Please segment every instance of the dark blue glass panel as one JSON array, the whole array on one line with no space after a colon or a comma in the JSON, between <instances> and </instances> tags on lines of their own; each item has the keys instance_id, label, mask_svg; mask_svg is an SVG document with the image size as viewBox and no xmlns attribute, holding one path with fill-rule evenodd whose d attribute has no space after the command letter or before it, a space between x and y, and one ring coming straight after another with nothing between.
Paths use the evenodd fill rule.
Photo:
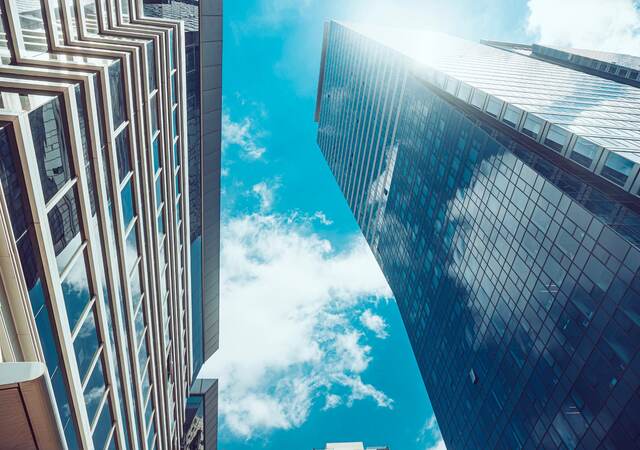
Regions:
<instances>
[{"instance_id":1,"label":"dark blue glass panel","mask_svg":"<svg viewBox=\"0 0 640 450\"><path fill-rule=\"evenodd\" d=\"M122 189L121 194L121 200L124 224L125 228L131 223L135 214L133 199L132 179L129 180Z\"/></svg>"},{"instance_id":2,"label":"dark blue glass panel","mask_svg":"<svg viewBox=\"0 0 640 450\"><path fill-rule=\"evenodd\" d=\"M193 320L192 323L192 344L193 372L194 376L198 373L203 363L204 354L203 343L202 318L202 271L201 238L199 237L191 243L191 248L190 257L192 274L191 279L192 313Z\"/></svg>"},{"instance_id":3,"label":"dark blue glass panel","mask_svg":"<svg viewBox=\"0 0 640 450\"><path fill-rule=\"evenodd\" d=\"M116 138L116 151L118 167L119 180L122 181L125 177L131 170L130 154L129 133L129 127L127 126Z\"/></svg>"},{"instance_id":4,"label":"dark blue glass panel","mask_svg":"<svg viewBox=\"0 0 640 450\"><path fill-rule=\"evenodd\" d=\"M70 329L74 330L77 323L91 297L86 266L86 259L83 252L75 261L64 279L61 283L62 290L68 317Z\"/></svg>"},{"instance_id":5,"label":"dark blue glass panel","mask_svg":"<svg viewBox=\"0 0 640 450\"><path fill-rule=\"evenodd\" d=\"M64 429L64 434L66 439L68 450L79 450L79 446L78 444L77 437L76 426L74 421L69 421L67 425Z\"/></svg>"},{"instance_id":6,"label":"dark blue glass panel","mask_svg":"<svg viewBox=\"0 0 640 450\"><path fill-rule=\"evenodd\" d=\"M157 136L153 141L153 154L154 174L155 174L161 166L161 161L159 145L159 140Z\"/></svg>"},{"instance_id":7,"label":"dark blue glass panel","mask_svg":"<svg viewBox=\"0 0 640 450\"><path fill-rule=\"evenodd\" d=\"M146 44L147 68L148 70L147 75L149 88L149 92L151 92L157 88L156 73L155 68L156 68L154 52L154 48L153 41L148 41Z\"/></svg>"},{"instance_id":8,"label":"dark blue glass panel","mask_svg":"<svg viewBox=\"0 0 640 450\"><path fill-rule=\"evenodd\" d=\"M93 441L95 449L103 449L105 446L110 432L113 425L113 420L109 403L107 402L104 406L101 413L93 433Z\"/></svg>"},{"instance_id":9,"label":"dark blue glass panel","mask_svg":"<svg viewBox=\"0 0 640 450\"><path fill-rule=\"evenodd\" d=\"M73 186L64 196L51 210L48 215L50 230L56 256L57 264L60 271L64 270L72 257L80 246L82 242L80 227L77 190L77 186Z\"/></svg>"},{"instance_id":10,"label":"dark blue glass panel","mask_svg":"<svg viewBox=\"0 0 640 450\"><path fill-rule=\"evenodd\" d=\"M99 341L97 333L94 313L92 310L88 315L81 327L74 341L74 348L79 371L81 379L84 380L93 359L99 347Z\"/></svg>"},{"instance_id":11,"label":"dark blue glass panel","mask_svg":"<svg viewBox=\"0 0 640 450\"><path fill-rule=\"evenodd\" d=\"M0 178L11 221L13 232L16 239L22 236L31 220L29 216L30 210L24 192L22 171L17 152L14 150L17 148L14 137L12 125L0 121Z\"/></svg>"},{"instance_id":12,"label":"dark blue glass panel","mask_svg":"<svg viewBox=\"0 0 640 450\"><path fill-rule=\"evenodd\" d=\"M51 379L52 386L57 403L57 407L62 424L66 424L71 417L71 412L69 404L67 391L66 382L63 378L62 371L57 369Z\"/></svg>"},{"instance_id":13,"label":"dark blue glass panel","mask_svg":"<svg viewBox=\"0 0 640 450\"><path fill-rule=\"evenodd\" d=\"M30 125L40 176L45 201L50 200L57 191L69 180L75 175L71 160L69 140L66 134L67 126L61 107L61 97L57 97L29 114Z\"/></svg>"},{"instance_id":14,"label":"dark blue glass panel","mask_svg":"<svg viewBox=\"0 0 640 450\"><path fill-rule=\"evenodd\" d=\"M162 190L162 184L161 186L162 178L158 177L155 183L156 203L156 208L159 208L163 201Z\"/></svg>"},{"instance_id":15,"label":"dark blue glass panel","mask_svg":"<svg viewBox=\"0 0 640 450\"><path fill-rule=\"evenodd\" d=\"M159 120L158 115L159 111L158 104L158 96L157 93L154 97L149 100L150 113L151 123L151 131L152 137L157 130L158 132L158 124Z\"/></svg>"},{"instance_id":16,"label":"dark blue glass panel","mask_svg":"<svg viewBox=\"0 0 640 450\"><path fill-rule=\"evenodd\" d=\"M178 135L178 131L179 127L178 122L177 109L174 109L172 115L172 136L174 140Z\"/></svg>"},{"instance_id":17,"label":"dark blue glass panel","mask_svg":"<svg viewBox=\"0 0 640 450\"><path fill-rule=\"evenodd\" d=\"M44 355L46 364L50 372L53 373L59 363L58 351L56 345L56 340L49 316L48 309L45 305L36 317L36 324Z\"/></svg>"},{"instance_id":18,"label":"dark blue glass panel","mask_svg":"<svg viewBox=\"0 0 640 450\"><path fill-rule=\"evenodd\" d=\"M139 255L138 250L138 235L137 226L134 226L130 232L126 239L125 248L125 258L127 273L130 273Z\"/></svg>"},{"instance_id":19,"label":"dark blue glass panel","mask_svg":"<svg viewBox=\"0 0 640 450\"><path fill-rule=\"evenodd\" d=\"M124 86L121 65L121 61L116 61L110 66L108 70L111 96L110 97L112 107L113 127L114 130L118 128L126 119L126 107L124 95Z\"/></svg>"},{"instance_id":20,"label":"dark blue glass panel","mask_svg":"<svg viewBox=\"0 0 640 450\"><path fill-rule=\"evenodd\" d=\"M103 367L102 358L99 358L85 388L84 395L85 402L90 423L93 422L95 415L106 390L106 385Z\"/></svg>"}]
</instances>

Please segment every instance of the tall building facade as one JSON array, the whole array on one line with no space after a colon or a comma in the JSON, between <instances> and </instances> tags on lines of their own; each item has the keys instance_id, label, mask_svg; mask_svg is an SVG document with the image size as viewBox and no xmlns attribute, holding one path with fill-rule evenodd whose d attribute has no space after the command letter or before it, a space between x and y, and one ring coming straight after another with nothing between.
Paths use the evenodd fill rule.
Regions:
<instances>
[{"instance_id":1,"label":"tall building facade","mask_svg":"<svg viewBox=\"0 0 640 450\"><path fill-rule=\"evenodd\" d=\"M619 56L589 69L588 52L552 49L491 42L478 44L440 34L417 31L380 29L330 22L325 29L316 114L319 146L393 291L447 448L634 448L640 446L640 246L640 97L633 57Z\"/></svg>"},{"instance_id":2,"label":"tall building facade","mask_svg":"<svg viewBox=\"0 0 640 450\"><path fill-rule=\"evenodd\" d=\"M201 314L194 314L191 284L194 265L191 255L191 213L185 22L145 16L142 1L4 0L0 4L0 218L2 259L0 265L0 405L0 444L9 448L66 449L179 449L184 441L187 404L198 362L193 348L206 348L202 333L192 333L194 328L204 329ZM202 163L202 183L217 177L214 159ZM217 272L217 254L212 265Z\"/></svg>"}]
</instances>

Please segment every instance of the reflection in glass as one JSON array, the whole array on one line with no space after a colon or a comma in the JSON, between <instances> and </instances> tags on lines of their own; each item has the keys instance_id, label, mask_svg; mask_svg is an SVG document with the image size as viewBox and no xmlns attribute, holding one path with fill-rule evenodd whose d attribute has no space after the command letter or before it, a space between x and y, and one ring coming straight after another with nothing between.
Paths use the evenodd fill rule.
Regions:
<instances>
[{"instance_id":1,"label":"reflection in glass","mask_svg":"<svg viewBox=\"0 0 640 450\"><path fill-rule=\"evenodd\" d=\"M101 356L97 362L85 388L84 395L88 417L90 422L93 422L98 408L106 390L106 386L102 358Z\"/></svg>"},{"instance_id":2,"label":"reflection in glass","mask_svg":"<svg viewBox=\"0 0 640 450\"><path fill-rule=\"evenodd\" d=\"M156 174L161 166L161 161L159 145L159 140L157 136L153 141L152 148L153 146L153 158L154 170L154 174Z\"/></svg>"},{"instance_id":3,"label":"reflection in glass","mask_svg":"<svg viewBox=\"0 0 640 450\"><path fill-rule=\"evenodd\" d=\"M484 92L477 90L475 90L471 101L471 104L476 107L480 109L482 109L487 96Z\"/></svg>"},{"instance_id":4,"label":"reflection in glass","mask_svg":"<svg viewBox=\"0 0 640 450\"><path fill-rule=\"evenodd\" d=\"M83 153L86 177L88 186L91 214L95 214L97 201L97 193L95 187L95 181L92 168L93 168L93 162L89 146L89 131L87 125L87 118L85 104L85 95L84 88L80 82L75 87L75 92L76 104L78 111L80 135Z\"/></svg>"},{"instance_id":5,"label":"reflection in glass","mask_svg":"<svg viewBox=\"0 0 640 450\"><path fill-rule=\"evenodd\" d=\"M624 186L633 168L633 162L615 153L610 152L607 157L605 164L601 172L602 175L608 179L621 186Z\"/></svg>"},{"instance_id":6,"label":"reflection in glass","mask_svg":"<svg viewBox=\"0 0 640 450\"><path fill-rule=\"evenodd\" d=\"M180 159L179 140L176 140L173 145L174 155L174 166L177 167L179 166L181 162Z\"/></svg>"},{"instance_id":7,"label":"reflection in glass","mask_svg":"<svg viewBox=\"0 0 640 450\"><path fill-rule=\"evenodd\" d=\"M122 189L121 194L121 200L123 216L124 226L126 229L133 219L135 215L134 207L133 202L133 192L132 190L133 178L130 178Z\"/></svg>"},{"instance_id":8,"label":"reflection in glass","mask_svg":"<svg viewBox=\"0 0 640 450\"><path fill-rule=\"evenodd\" d=\"M503 102L493 97L489 97L489 100L486 108L486 112L491 115L495 117L499 116L502 108Z\"/></svg>"},{"instance_id":9,"label":"reflection in glass","mask_svg":"<svg viewBox=\"0 0 640 450\"><path fill-rule=\"evenodd\" d=\"M96 328L95 317L95 311L92 309L83 323L74 341L74 347L80 378L84 380L90 365L99 347L99 342Z\"/></svg>"},{"instance_id":10,"label":"reflection in glass","mask_svg":"<svg viewBox=\"0 0 640 450\"><path fill-rule=\"evenodd\" d=\"M133 226L126 240L125 249L125 255L126 269L127 273L130 273L138 257L138 235L137 226Z\"/></svg>"},{"instance_id":11,"label":"reflection in glass","mask_svg":"<svg viewBox=\"0 0 640 450\"><path fill-rule=\"evenodd\" d=\"M73 186L64 196L51 210L48 215L50 230L59 271L64 270L70 260L82 243L82 238L80 230L77 189L77 186Z\"/></svg>"},{"instance_id":12,"label":"reflection in glass","mask_svg":"<svg viewBox=\"0 0 640 450\"><path fill-rule=\"evenodd\" d=\"M156 74L155 67L156 67L155 62L154 50L153 41L148 41L146 44L147 67L148 73L147 71L148 79L149 91L150 93L157 88Z\"/></svg>"},{"instance_id":13,"label":"reflection in glass","mask_svg":"<svg viewBox=\"0 0 640 450\"><path fill-rule=\"evenodd\" d=\"M556 151L561 151L567 141L568 135L567 131L555 125L551 125L548 132L546 138L545 136L544 144L548 147Z\"/></svg>"},{"instance_id":14,"label":"reflection in glass","mask_svg":"<svg viewBox=\"0 0 640 450\"><path fill-rule=\"evenodd\" d=\"M151 126L151 131L152 137L158 130L158 96L156 93L149 101L150 108Z\"/></svg>"},{"instance_id":15,"label":"reflection in glass","mask_svg":"<svg viewBox=\"0 0 640 450\"><path fill-rule=\"evenodd\" d=\"M30 125L36 157L38 164L43 193L45 198L45 202L49 201L58 190L70 179L75 175L71 161L69 142L65 132L67 126L61 111L61 104L60 95L40 107L29 114Z\"/></svg>"},{"instance_id":16,"label":"reflection in glass","mask_svg":"<svg viewBox=\"0 0 640 450\"><path fill-rule=\"evenodd\" d=\"M158 176L155 183L156 203L156 208L160 207L163 201L162 192L162 188L161 184L162 178Z\"/></svg>"},{"instance_id":17,"label":"reflection in glass","mask_svg":"<svg viewBox=\"0 0 640 450\"><path fill-rule=\"evenodd\" d=\"M528 114L522 129L523 133L533 138L533 139L537 139L541 129L543 121L539 118L532 115Z\"/></svg>"},{"instance_id":18,"label":"reflection in glass","mask_svg":"<svg viewBox=\"0 0 640 450\"><path fill-rule=\"evenodd\" d=\"M111 65L108 70L111 96L113 124L114 130L118 128L126 119L123 77L121 67L121 62L118 60Z\"/></svg>"},{"instance_id":19,"label":"reflection in glass","mask_svg":"<svg viewBox=\"0 0 640 450\"><path fill-rule=\"evenodd\" d=\"M592 165L593 160L596 155L598 150L598 146L589 141L582 138L578 138L570 155L571 159L588 168Z\"/></svg>"},{"instance_id":20,"label":"reflection in glass","mask_svg":"<svg viewBox=\"0 0 640 450\"><path fill-rule=\"evenodd\" d=\"M14 138L12 125L4 122L0 123L0 180L7 205L15 238L18 239L26 231L27 225L30 221L27 200L24 196L21 167L17 153L13 150L17 147Z\"/></svg>"},{"instance_id":21,"label":"reflection in glass","mask_svg":"<svg viewBox=\"0 0 640 450\"><path fill-rule=\"evenodd\" d=\"M103 449L105 446L108 437L113 425L113 421L112 417L111 408L109 402L106 402L103 408L93 433L93 441L95 449Z\"/></svg>"},{"instance_id":22,"label":"reflection in glass","mask_svg":"<svg viewBox=\"0 0 640 450\"><path fill-rule=\"evenodd\" d=\"M122 181L125 177L131 170L130 156L129 137L129 127L125 127L122 131L116 138L116 150L119 176L119 180Z\"/></svg>"},{"instance_id":23,"label":"reflection in glass","mask_svg":"<svg viewBox=\"0 0 640 450\"><path fill-rule=\"evenodd\" d=\"M91 297L90 293L88 277L86 267L86 259L83 253L78 258L67 274L65 278L61 283L67 314L69 321L70 329L74 329L77 322L85 308Z\"/></svg>"}]
</instances>

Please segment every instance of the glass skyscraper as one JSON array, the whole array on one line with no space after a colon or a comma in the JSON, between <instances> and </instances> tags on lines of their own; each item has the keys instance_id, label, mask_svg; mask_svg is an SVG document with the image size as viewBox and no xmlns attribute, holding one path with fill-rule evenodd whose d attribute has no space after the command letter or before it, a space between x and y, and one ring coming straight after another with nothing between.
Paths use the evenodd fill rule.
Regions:
<instances>
[{"instance_id":1,"label":"glass skyscraper","mask_svg":"<svg viewBox=\"0 0 640 450\"><path fill-rule=\"evenodd\" d=\"M394 293L447 448L637 448L640 443L640 259L640 95L636 58L624 55L604 56L595 52L490 42L475 43L436 33L376 28L330 22L325 28L316 113L319 146Z\"/></svg>"},{"instance_id":2,"label":"glass skyscraper","mask_svg":"<svg viewBox=\"0 0 640 450\"><path fill-rule=\"evenodd\" d=\"M187 94L185 22L146 17L141 0L5 0L0 3L0 375L0 447L48 449L178 449L186 442L185 424L194 375L205 357L217 347L217 287L218 239L219 128L212 119L209 126L212 147L200 152L200 189L191 190L191 154ZM204 236L206 264L192 258L192 227ZM203 113L216 110L215 96L210 94L201 102ZM194 271L204 288L195 301L191 286ZM212 212L193 220L192 209ZM206 4L206 15L217 15L213 5ZM214 298L210 305L201 298Z\"/></svg>"}]
</instances>

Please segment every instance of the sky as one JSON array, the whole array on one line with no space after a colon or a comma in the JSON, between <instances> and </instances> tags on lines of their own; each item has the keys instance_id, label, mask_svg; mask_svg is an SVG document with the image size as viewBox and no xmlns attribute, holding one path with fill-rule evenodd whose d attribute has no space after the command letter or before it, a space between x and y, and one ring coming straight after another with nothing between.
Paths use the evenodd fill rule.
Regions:
<instances>
[{"instance_id":1,"label":"sky","mask_svg":"<svg viewBox=\"0 0 640 450\"><path fill-rule=\"evenodd\" d=\"M332 19L402 27L426 28L468 38L568 46L633 53L640 47L640 13L634 0L368 0L237 0L224 3L222 217L220 350L205 364L200 376L219 377L220 450L277 449L310 449L335 441L363 441L369 445L389 445L392 450L436 450L445 449L392 293L366 244L316 144L316 126L313 119L324 20Z\"/></svg>"}]
</instances>

